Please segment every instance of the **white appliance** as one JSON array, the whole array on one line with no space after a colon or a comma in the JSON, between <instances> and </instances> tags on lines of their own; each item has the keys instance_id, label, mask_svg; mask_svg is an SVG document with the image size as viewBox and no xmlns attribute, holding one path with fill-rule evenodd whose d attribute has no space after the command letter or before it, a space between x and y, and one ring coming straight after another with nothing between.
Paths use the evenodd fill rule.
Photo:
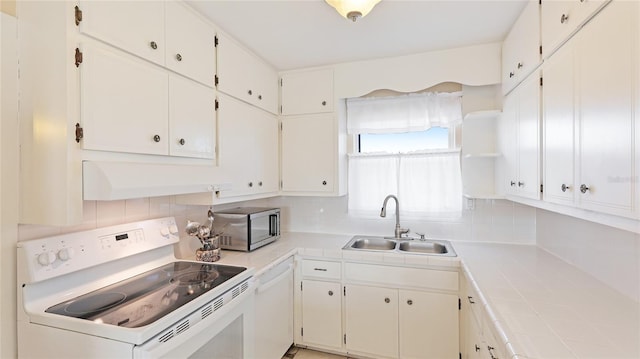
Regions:
<instances>
[{"instance_id":1,"label":"white appliance","mask_svg":"<svg viewBox=\"0 0 640 359\"><path fill-rule=\"evenodd\" d=\"M259 284L256 293L256 302L255 349L256 353L262 358L282 358L293 342L293 258L289 258L263 274L257 280Z\"/></svg>"},{"instance_id":2,"label":"white appliance","mask_svg":"<svg viewBox=\"0 0 640 359\"><path fill-rule=\"evenodd\" d=\"M18 242L18 356L26 358L196 358L204 357L254 358L254 269L192 261L180 261L175 258L173 245L179 241L179 233L174 218L168 217L33 240Z\"/></svg>"}]
</instances>

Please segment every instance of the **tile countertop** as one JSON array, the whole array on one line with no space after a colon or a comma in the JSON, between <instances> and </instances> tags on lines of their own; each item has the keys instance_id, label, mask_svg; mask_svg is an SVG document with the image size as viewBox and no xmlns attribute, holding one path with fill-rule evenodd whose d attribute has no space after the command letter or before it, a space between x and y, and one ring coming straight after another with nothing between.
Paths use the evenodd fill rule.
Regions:
<instances>
[{"instance_id":1,"label":"tile countertop","mask_svg":"<svg viewBox=\"0 0 640 359\"><path fill-rule=\"evenodd\" d=\"M255 267L257 276L296 253L317 257L340 259L372 259L391 264L396 263L459 266L469 279L469 285L474 286L500 340L509 358L523 359L580 358L640 358L640 304L614 290L580 270L539 248L531 245L452 242L458 257L452 259L430 256L385 254L369 252L341 251L342 247L351 239L353 235L345 235L310 233L285 233L279 240L251 253L224 251L219 263Z\"/></svg>"}]
</instances>

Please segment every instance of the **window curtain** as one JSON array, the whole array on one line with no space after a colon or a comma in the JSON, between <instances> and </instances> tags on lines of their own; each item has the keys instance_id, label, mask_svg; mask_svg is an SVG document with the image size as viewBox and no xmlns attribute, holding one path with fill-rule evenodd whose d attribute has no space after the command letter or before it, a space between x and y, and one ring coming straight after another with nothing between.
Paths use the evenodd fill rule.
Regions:
<instances>
[{"instance_id":1,"label":"window curtain","mask_svg":"<svg viewBox=\"0 0 640 359\"><path fill-rule=\"evenodd\" d=\"M449 127L453 124L462 122L461 99L462 92L452 93L420 93L389 97L351 98L347 100L347 130L349 134L358 134L367 133L371 134L390 133L400 133L426 130L432 127Z\"/></svg>"},{"instance_id":2,"label":"window curtain","mask_svg":"<svg viewBox=\"0 0 640 359\"><path fill-rule=\"evenodd\" d=\"M384 199L389 193L398 196L403 216L418 217L458 217L462 209L462 186L459 150L445 150L403 154L353 154L349 156L349 187L348 210L350 214L361 216L378 216ZM450 127L462 121L461 92L443 94L435 93L411 94L393 97L347 99L347 126L349 134L376 133L400 133L426 130L434 126Z\"/></svg>"}]
</instances>

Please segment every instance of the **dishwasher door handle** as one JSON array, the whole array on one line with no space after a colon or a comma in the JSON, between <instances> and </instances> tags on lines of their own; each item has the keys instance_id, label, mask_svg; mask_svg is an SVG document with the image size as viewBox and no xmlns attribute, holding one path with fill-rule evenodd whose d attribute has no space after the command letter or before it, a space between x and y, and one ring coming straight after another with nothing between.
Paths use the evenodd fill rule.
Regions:
<instances>
[{"instance_id":1,"label":"dishwasher door handle","mask_svg":"<svg viewBox=\"0 0 640 359\"><path fill-rule=\"evenodd\" d=\"M259 284L256 289L256 294L259 294L264 292L268 290L272 287L276 285L283 280L292 272L293 268L293 263L291 263L283 273L279 275L275 278L265 283L259 283Z\"/></svg>"}]
</instances>

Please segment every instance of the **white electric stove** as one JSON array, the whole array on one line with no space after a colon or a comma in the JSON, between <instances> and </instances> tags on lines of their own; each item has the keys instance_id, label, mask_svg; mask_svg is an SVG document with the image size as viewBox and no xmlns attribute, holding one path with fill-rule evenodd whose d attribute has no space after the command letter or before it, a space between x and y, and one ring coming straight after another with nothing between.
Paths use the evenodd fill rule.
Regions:
<instances>
[{"instance_id":1,"label":"white electric stove","mask_svg":"<svg viewBox=\"0 0 640 359\"><path fill-rule=\"evenodd\" d=\"M179 241L179 233L174 218L168 217L33 240L18 242L18 353L20 357L72 358L105 357L111 358L210 357L253 358L253 304L254 290L253 269L212 263L176 260L173 245Z\"/></svg>"}]
</instances>

